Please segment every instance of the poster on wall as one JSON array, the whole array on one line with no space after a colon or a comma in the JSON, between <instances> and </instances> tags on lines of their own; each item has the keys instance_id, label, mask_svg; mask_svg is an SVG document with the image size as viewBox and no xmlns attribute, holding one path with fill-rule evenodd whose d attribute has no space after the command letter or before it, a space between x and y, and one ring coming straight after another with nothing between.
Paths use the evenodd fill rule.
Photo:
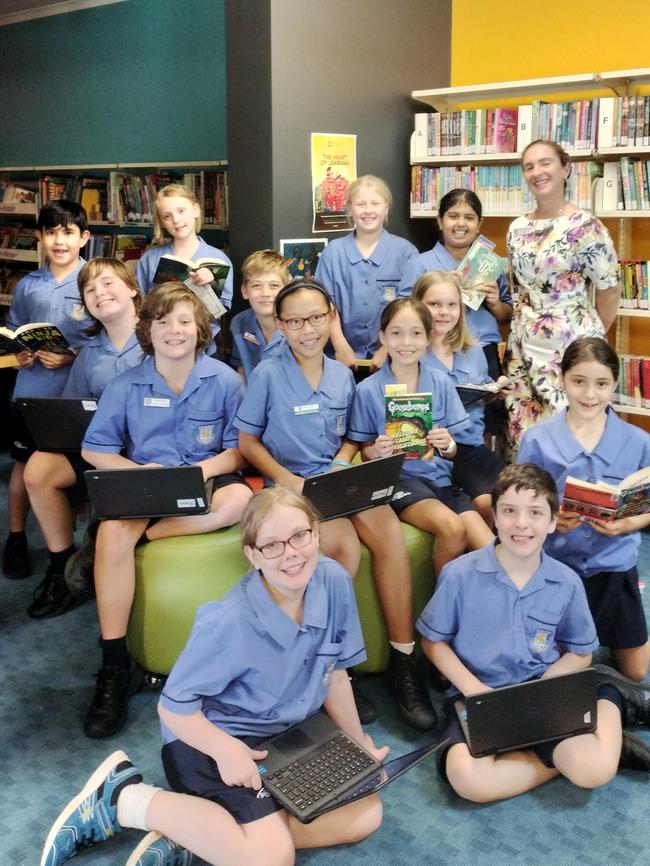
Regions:
<instances>
[{"instance_id":1,"label":"poster on wall","mask_svg":"<svg viewBox=\"0 0 650 866\"><path fill-rule=\"evenodd\" d=\"M309 279L314 277L319 258L328 242L326 238L319 239L308 238L304 239L280 239L280 251L286 262L292 279L300 278Z\"/></svg>"},{"instance_id":2,"label":"poster on wall","mask_svg":"<svg viewBox=\"0 0 650 866\"><path fill-rule=\"evenodd\" d=\"M349 231L352 227L346 209L347 196L350 183L357 177L356 168L356 135L315 133L311 133L311 155L313 214L313 232Z\"/></svg>"}]
</instances>

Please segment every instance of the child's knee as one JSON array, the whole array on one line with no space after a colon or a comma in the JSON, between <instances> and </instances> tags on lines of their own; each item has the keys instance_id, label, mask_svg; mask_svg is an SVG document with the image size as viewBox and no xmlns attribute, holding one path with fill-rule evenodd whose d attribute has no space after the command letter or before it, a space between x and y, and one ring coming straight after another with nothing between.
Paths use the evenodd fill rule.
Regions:
<instances>
[{"instance_id":1,"label":"child's knee","mask_svg":"<svg viewBox=\"0 0 650 866\"><path fill-rule=\"evenodd\" d=\"M252 490L243 484L232 484L225 488L221 488L213 498L211 510L214 514L219 516L219 524L222 526L230 526L239 522L244 511L253 494Z\"/></svg>"},{"instance_id":2,"label":"child's knee","mask_svg":"<svg viewBox=\"0 0 650 866\"><path fill-rule=\"evenodd\" d=\"M447 752L445 768L448 782L456 793L462 798L475 803L489 803L497 799L485 779L485 774L476 759L473 758L465 744L455 744Z\"/></svg>"},{"instance_id":3,"label":"child's knee","mask_svg":"<svg viewBox=\"0 0 650 866\"><path fill-rule=\"evenodd\" d=\"M381 826L383 815L383 807L379 795L374 795L360 802L364 807L362 812L355 821L351 822L348 826L351 836L344 841L350 843L358 842L366 838L376 831Z\"/></svg>"},{"instance_id":4,"label":"child's knee","mask_svg":"<svg viewBox=\"0 0 650 866\"><path fill-rule=\"evenodd\" d=\"M604 758L599 761L579 761L571 762L561 768L561 774L578 787L589 789L599 788L607 784L615 777L618 767L618 758Z\"/></svg>"}]
</instances>

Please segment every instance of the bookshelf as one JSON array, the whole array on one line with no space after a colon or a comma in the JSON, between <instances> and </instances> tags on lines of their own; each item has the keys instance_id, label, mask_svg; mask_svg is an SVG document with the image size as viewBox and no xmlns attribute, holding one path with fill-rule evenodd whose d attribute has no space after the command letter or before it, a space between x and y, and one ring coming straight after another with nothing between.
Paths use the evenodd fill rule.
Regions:
<instances>
[{"instance_id":1,"label":"bookshelf","mask_svg":"<svg viewBox=\"0 0 650 866\"><path fill-rule=\"evenodd\" d=\"M579 187L580 197L574 192L568 198L607 222L621 260L632 260L632 226L650 217L650 95L650 68L631 69L413 91L410 97L428 108L417 112L410 144L411 180L411 218L418 219L435 217L438 197L455 186L470 186L482 199L486 218L515 218L528 210L523 177L509 181L497 196L487 197L484 190L490 189L491 171L498 178L508 177L508 169L519 165L523 149L529 141L538 137L556 139L571 155L575 173L583 166L588 179ZM649 356L647 335L650 310L621 307L617 313L615 342L618 353L632 356L636 337L636 355ZM497 130L489 131L497 109L505 115L516 112L513 146L501 148L507 152L494 152L500 143ZM640 405L620 402L616 410L629 415L650 417L650 401L636 400ZM638 207L630 206L635 197L629 195L630 178L645 179L645 191L638 190ZM552 130L552 134L535 133L538 128ZM622 188L628 182L627 195L623 203ZM646 243L641 255L649 259ZM567 127L562 126L562 116L567 116ZM627 182L620 179L627 169ZM642 230L648 237L647 222Z\"/></svg>"}]
</instances>

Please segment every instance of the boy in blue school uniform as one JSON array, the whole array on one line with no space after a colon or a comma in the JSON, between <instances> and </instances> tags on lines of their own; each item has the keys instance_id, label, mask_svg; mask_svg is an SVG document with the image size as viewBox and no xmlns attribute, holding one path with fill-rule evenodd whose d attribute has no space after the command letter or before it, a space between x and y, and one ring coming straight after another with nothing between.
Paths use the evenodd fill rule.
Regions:
<instances>
[{"instance_id":1,"label":"boy in blue school uniform","mask_svg":"<svg viewBox=\"0 0 650 866\"><path fill-rule=\"evenodd\" d=\"M147 519L101 521L97 535L94 576L102 639L102 666L98 674L95 695L87 714L84 729L87 736L97 738L116 734L126 721L128 697L139 686L140 676L127 651L126 634L135 586L134 548L141 542L165 537L203 533L237 523L252 493L240 473L245 463L237 448L237 433L232 424L242 396L242 379L228 366L203 354L211 336L209 312L190 290L179 283L166 283L147 296L142 307L136 332L146 358L142 364L123 373L105 389L82 443L82 457L98 469L110 469L149 466L198 465L214 485L210 512L204 515L167 518L152 523Z\"/></svg>"},{"instance_id":2,"label":"boy in blue school uniform","mask_svg":"<svg viewBox=\"0 0 650 866\"><path fill-rule=\"evenodd\" d=\"M85 261L79 255L89 237L86 213L79 204L61 199L50 203L41 208L38 216L36 233L47 261L44 266L30 273L18 282L7 318L7 327L13 330L25 324L47 322L57 326L74 349L84 345L88 339L85 331L92 323L83 306L77 284L77 275ZM3 553L3 574L8 578L19 579L31 575L25 532L25 524L29 508L28 494L24 482L25 464L35 449L29 432L16 408L12 403L10 456L15 460L9 484L9 533ZM20 367L17 377L13 397L59 397L63 391L75 353L55 353L41 350L35 353L21 352L17 356Z\"/></svg>"},{"instance_id":3,"label":"boy in blue school uniform","mask_svg":"<svg viewBox=\"0 0 650 866\"><path fill-rule=\"evenodd\" d=\"M559 507L556 487L550 474L531 463L508 466L496 480L492 496L498 538L491 545L457 559L442 571L435 594L417 622L426 656L451 683L449 697L470 694L529 680L581 670L589 666L598 641L582 584L575 573L543 552L545 539L555 528ZM438 762L445 778L460 796L476 802L489 802L523 793L561 774L580 787L591 788L608 783L620 767L650 771L650 748L641 740L622 730L623 725L650 724L650 686L636 684L609 668L599 666L598 725L596 732L497 756L472 758L457 720L453 719L448 730L449 745Z\"/></svg>"},{"instance_id":4,"label":"boy in blue school uniform","mask_svg":"<svg viewBox=\"0 0 650 866\"><path fill-rule=\"evenodd\" d=\"M146 785L124 753L118 751L102 764L54 823L44 848L40 866L60 866L84 847L106 840L128 826L150 831L130 857L126 866L190 866L194 853L210 864L262 863L273 866L294 862L295 850L360 841L381 824L381 802L376 794L302 825L285 812L263 787L257 762L267 755L257 747L265 739L301 721L323 707L332 720L381 761L389 749L377 748L361 728L345 668L366 658L350 577L337 562L318 555L319 531L317 517L304 497L278 486L264 491L252 500L241 520L242 545L252 568L224 599L201 606L187 645L166 682L159 706L164 744L161 756L172 792Z\"/></svg>"},{"instance_id":5,"label":"boy in blue school uniform","mask_svg":"<svg viewBox=\"0 0 650 866\"><path fill-rule=\"evenodd\" d=\"M274 313L274 304L277 294L291 279L286 261L278 251L269 249L254 252L245 259L242 268L242 278L241 293L243 298L249 302L251 308L242 311L234 316L230 324L230 332L233 344L231 354L230 363L247 381L258 363L282 342L282 333L278 331Z\"/></svg>"}]
</instances>

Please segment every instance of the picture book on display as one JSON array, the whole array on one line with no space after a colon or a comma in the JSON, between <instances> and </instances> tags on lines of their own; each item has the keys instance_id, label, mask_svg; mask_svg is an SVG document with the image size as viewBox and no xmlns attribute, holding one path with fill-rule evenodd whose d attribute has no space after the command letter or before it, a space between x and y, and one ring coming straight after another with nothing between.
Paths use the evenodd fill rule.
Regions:
<instances>
[{"instance_id":1,"label":"picture book on display","mask_svg":"<svg viewBox=\"0 0 650 866\"><path fill-rule=\"evenodd\" d=\"M70 345L58 327L50 323L32 323L21 326L14 331L4 327L0 327L0 355L4 356L26 351L33 353L42 350L63 354L71 351Z\"/></svg>"},{"instance_id":2,"label":"picture book on display","mask_svg":"<svg viewBox=\"0 0 650 866\"><path fill-rule=\"evenodd\" d=\"M585 518L593 518L605 521L611 521L630 516L634 516L650 512L650 467L646 467L629 475L618 485L611 485L604 482L595 483L585 482L570 476L567 479L562 502L562 510L570 514L575 514Z\"/></svg>"},{"instance_id":3,"label":"picture book on display","mask_svg":"<svg viewBox=\"0 0 650 866\"><path fill-rule=\"evenodd\" d=\"M432 428L432 394L428 392L407 394L405 385L387 385L385 394L386 412L386 434L394 439L396 453L405 453L405 459L428 459L434 454L427 441L427 434Z\"/></svg>"},{"instance_id":4,"label":"picture book on display","mask_svg":"<svg viewBox=\"0 0 650 866\"><path fill-rule=\"evenodd\" d=\"M230 268L225 262L211 258L202 258L194 261L171 255L162 255L153 279L155 285L170 281L178 281L182 282L191 289L207 308L213 317L217 319L225 313L226 309L220 299ZM198 286L191 279L190 273L201 268L207 268L213 274L214 282L208 285Z\"/></svg>"},{"instance_id":5,"label":"picture book on display","mask_svg":"<svg viewBox=\"0 0 650 866\"><path fill-rule=\"evenodd\" d=\"M506 264L503 259L493 252L495 244L480 234L463 258L458 267L463 284L462 292L463 302L473 310L477 310L485 299L485 294L472 287L478 284L496 281L503 272Z\"/></svg>"}]
</instances>

